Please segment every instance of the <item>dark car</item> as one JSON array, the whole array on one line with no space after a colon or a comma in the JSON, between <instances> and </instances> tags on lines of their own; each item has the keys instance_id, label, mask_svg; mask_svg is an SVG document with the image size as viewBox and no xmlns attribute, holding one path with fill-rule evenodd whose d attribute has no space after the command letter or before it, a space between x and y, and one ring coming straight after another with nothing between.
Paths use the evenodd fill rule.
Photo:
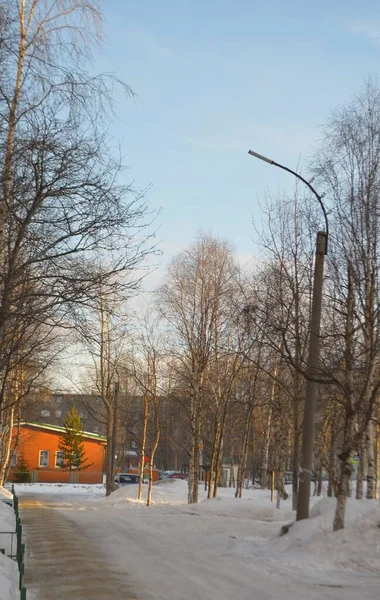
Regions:
<instances>
[{"instance_id":1,"label":"dark car","mask_svg":"<svg viewBox=\"0 0 380 600\"><path fill-rule=\"evenodd\" d=\"M115 476L114 481L114 482L118 488L126 485L134 484L138 484L139 482L139 476L135 474L125 473L119 473Z\"/></svg>"}]
</instances>

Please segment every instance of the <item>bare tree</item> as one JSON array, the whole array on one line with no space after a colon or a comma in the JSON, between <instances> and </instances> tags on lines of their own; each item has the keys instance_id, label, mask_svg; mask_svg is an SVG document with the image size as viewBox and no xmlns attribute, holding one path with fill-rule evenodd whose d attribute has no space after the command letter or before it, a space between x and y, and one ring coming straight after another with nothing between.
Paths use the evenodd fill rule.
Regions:
<instances>
[{"instance_id":1,"label":"bare tree","mask_svg":"<svg viewBox=\"0 0 380 600\"><path fill-rule=\"evenodd\" d=\"M254 312L256 327L260 327L264 335L264 342L275 354L277 358L285 361L288 367L281 372L286 374L287 379L286 386L282 381L282 390L286 391L291 401L290 407L292 416L292 439L293 509L297 506L298 480L300 457L300 437L302 429L302 416L305 388L306 365L311 299L311 276L313 215L310 211L309 204L304 198L301 202L297 189L293 198L280 198L276 200L269 199L264 210L265 219L264 230L259 236L264 252L264 261L256 275Z\"/></svg>"},{"instance_id":2,"label":"bare tree","mask_svg":"<svg viewBox=\"0 0 380 600\"><path fill-rule=\"evenodd\" d=\"M376 84L370 81L362 91L351 103L335 112L326 128L323 146L317 158L315 170L331 201L333 238L329 269L331 307L335 314L335 321L338 326L334 333L334 345L329 356L331 378L337 389L336 397L344 412L344 430L342 450L339 456L341 467L334 530L343 529L346 499L349 489L352 467L352 456L361 446L366 431L368 468L367 497L374 497L374 446L372 421L380 385L379 372L380 345L379 310L379 265L378 242L379 238L380 104L380 93Z\"/></svg>"},{"instance_id":3,"label":"bare tree","mask_svg":"<svg viewBox=\"0 0 380 600\"><path fill-rule=\"evenodd\" d=\"M91 311L87 309L84 320L77 328L79 339L92 359L93 367L89 371L89 381L86 386L98 390L103 405L104 411L100 417L106 425L107 446L106 455L106 494L109 495L113 491L114 485L115 456L117 447L118 431L118 420L120 408L120 390L119 371L121 374L122 360L126 335L125 318L121 310L123 298L118 296L117 287L112 292L100 285L98 289L98 295L97 306ZM102 273L102 268L100 268L100 278Z\"/></svg>"},{"instance_id":4,"label":"bare tree","mask_svg":"<svg viewBox=\"0 0 380 600\"><path fill-rule=\"evenodd\" d=\"M234 279L236 269L230 248L226 242L202 234L195 243L176 257L169 267L165 285L160 289L160 305L162 313L169 327L174 342L171 352L177 359L182 375L187 387L188 413L190 428L189 473L189 487L188 502L193 503L198 502L199 453L201 438L202 420L207 400L205 389L205 380L211 357L222 340L226 324L226 305Z\"/></svg>"},{"instance_id":5,"label":"bare tree","mask_svg":"<svg viewBox=\"0 0 380 600\"><path fill-rule=\"evenodd\" d=\"M170 384L164 359L162 333L159 327L159 318L152 309L138 321L137 328L139 332L132 351L127 359L127 369L136 384L136 389L142 394L144 406L142 436L140 445L141 449L139 468L139 477L138 499L142 500L142 484L144 473L146 455L149 460L149 481L147 497L147 507L152 504L153 475L156 453L159 445L161 434L160 416L159 411L161 398L168 395Z\"/></svg>"},{"instance_id":6,"label":"bare tree","mask_svg":"<svg viewBox=\"0 0 380 600\"><path fill-rule=\"evenodd\" d=\"M113 155L107 131L107 121L112 111L112 88L116 80L111 77L89 75L86 71L93 42L100 38L101 16L97 0L3 0L0 4L0 102L1 118L0 135L4 149L0 212L0 420L5 426L6 412L1 412L17 364L29 352L33 329L45 328L49 336L58 329L68 329L81 322L88 307L95 306L100 282L104 289L135 289L142 274L130 276L141 264L149 245L144 229L147 213L144 199L128 187L117 182L122 169L119 158ZM101 257L103 269L100 277L96 255Z\"/></svg>"}]
</instances>

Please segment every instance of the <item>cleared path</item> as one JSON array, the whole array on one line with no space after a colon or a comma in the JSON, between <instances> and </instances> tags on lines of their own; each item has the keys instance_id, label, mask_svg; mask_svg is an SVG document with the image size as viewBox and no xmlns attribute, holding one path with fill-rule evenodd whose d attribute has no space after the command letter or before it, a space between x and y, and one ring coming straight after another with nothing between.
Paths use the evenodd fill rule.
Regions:
<instances>
[{"instance_id":1,"label":"cleared path","mask_svg":"<svg viewBox=\"0 0 380 600\"><path fill-rule=\"evenodd\" d=\"M20 500L21 514L27 549L25 583L28 593L28 599L33 597L37 600L75 600L86 599L101 600L138 599L128 573L117 565L113 565L109 556L100 550L94 542L88 539L86 533L70 517L70 504L60 501L45 500L41 497L23 496Z\"/></svg>"}]
</instances>

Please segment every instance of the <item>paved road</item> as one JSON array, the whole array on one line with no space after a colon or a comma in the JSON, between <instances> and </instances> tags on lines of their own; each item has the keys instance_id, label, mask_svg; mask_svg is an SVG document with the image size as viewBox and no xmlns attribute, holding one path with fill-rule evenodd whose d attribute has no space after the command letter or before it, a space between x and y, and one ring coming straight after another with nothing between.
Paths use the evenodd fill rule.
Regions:
<instances>
[{"instance_id":1,"label":"paved road","mask_svg":"<svg viewBox=\"0 0 380 600\"><path fill-rule=\"evenodd\" d=\"M24 496L20 500L21 514L27 547L25 581L29 600L33 597L37 600L106 600L137 599L129 574L118 565L113 565L110 557L100 551L70 517L70 505L61 500L47 500L40 497Z\"/></svg>"}]
</instances>

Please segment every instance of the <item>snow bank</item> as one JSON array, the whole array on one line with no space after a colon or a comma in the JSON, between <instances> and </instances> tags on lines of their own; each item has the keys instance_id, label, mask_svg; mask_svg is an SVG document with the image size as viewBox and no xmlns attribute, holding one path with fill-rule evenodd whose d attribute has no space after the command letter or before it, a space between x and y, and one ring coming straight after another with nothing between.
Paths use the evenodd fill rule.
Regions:
<instances>
[{"instance_id":1,"label":"snow bank","mask_svg":"<svg viewBox=\"0 0 380 600\"><path fill-rule=\"evenodd\" d=\"M4 532L15 532L15 520L13 508L4 503L5 502L0 501L0 548L4 548L6 551L6 553L10 553L11 549L11 535ZM15 539L12 541L15 543Z\"/></svg>"},{"instance_id":2,"label":"snow bank","mask_svg":"<svg viewBox=\"0 0 380 600\"><path fill-rule=\"evenodd\" d=\"M0 600L15 600L19 594L18 589L18 574L17 563L10 559L0 553Z\"/></svg>"},{"instance_id":3,"label":"snow bank","mask_svg":"<svg viewBox=\"0 0 380 600\"><path fill-rule=\"evenodd\" d=\"M0 553L0 600L12 600L16 598L16 591L18 587L18 572L17 565L14 561ZM6 532L11 532L15 531L15 523L14 512L12 508L0 500L0 548L4 548L7 554L11 553L12 536ZM13 535L13 550L15 549L16 539ZM4 497L8 497L5 493ZM1 488L2 493L4 488ZM12 498L11 494L8 495Z\"/></svg>"},{"instance_id":4,"label":"snow bank","mask_svg":"<svg viewBox=\"0 0 380 600\"><path fill-rule=\"evenodd\" d=\"M105 488L103 484L76 484L54 483L27 483L23 484L14 484L17 495L28 494L60 494L58 495L66 494L75 495L80 494L93 496L101 496L105 494Z\"/></svg>"},{"instance_id":5,"label":"snow bank","mask_svg":"<svg viewBox=\"0 0 380 600\"><path fill-rule=\"evenodd\" d=\"M152 500L152 505L149 510L164 510L171 512L169 507L175 507L175 511L184 515L211 516L223 518L244 519L266 522L278 522L280 526L284 522L293 520L294 514L291 509L291 501L282 502L281 510L276 509L275 504L270 502L270 493L266 490L258 490L252 489L244 491L244 498L238 499L234 498L235 490L231 488L219 488L217 498L207 500L203 484L199 486L199 503L187 505L188 491L187 481L177 479L156 482L153 487ZM144 508L146 504L147 485L143 485L143 497L142 501L137 501L138 485L127 485L115 491L106 498L102 498L97 502L104 502L116 509L131 507Z\"/></svg>"},{"instance_id":6,"label":"snow bank","mask_svg":"<svg viewBox=\"0 0 380 600\"><path fill-rule=\"evenodd\" d=\"M13 500L13 496L11 492L9 490L2 486L0 486L0 501L1 499L1 498L5 498L9 500Z\"/></svg>"},{"instance_id":7,"label":"snow bank","mask_svg":"<svg viewBox=\"0 0 380 600\"><path fill-rule=\"evenodd\" d=\"M156 482L153 487L152 502L152 506L163 505L175 505L187 503L187 481L174 480L164 480ZM143 498L140 502L137 498L138 494L138 485L132 484L121 487L113 492L107 497L99 500L99 503L103 501L117 508L121 508L127 506L144 507L146 503L148 484L143 484Z\"/></svg>"},{"instance_id":8,"label":"snow bank","mask_svg":"<svg viewBox=\"0 0 380 600\"><path fill-rule=\"evenodd\" d=\"M260 498L247 498L237 499L229 497L224 497L222 493L220 496L214 499L204 500L196 505L187 505L182 512L185 513L202 515L206 516L211 515L216 517L242 519L265 522L277 522L282 523L293 519L293 513L290 507L279 510L267 500L264 504Z\"/></svg>"},{"instance_id":9,"label":"snow bank","mask_svg":"<svg viewBox=\"0 0 380 600\"><path fill-rule=\"evenodd\" d=\"M311 508L309 520L295 523L287 535L279 540L279 547L289 553L307 551L334 564L336 568L343 569L364 570L379 573L380 567L380 503L373 501L348 499L344 530L337 532L332 531L336 500L332 498L323 498Z\"/></svg>"},{"instance_id":10,"label":"snow bank","mask_svg":"<svg viewBox=\"0 0 380 600\"><path fill-rule=\"evenodd\" d=\"M282 502L280 511L275 508L275 504L270 502L270 494L268 490L254 489L244 490L244 499L235 499L235 488L218 488L218 498L207 500L207 493L204 489L204 484L199 484L199 503L191 506L191 510L197 510L200 514L213 513L222 516L235 516L236 509L239 505L242 516L245 512L248 518L253 518L254 513L258 520L279 521L283 519L291 518L291 499ZM188 493L188 486L187 481L176 479L157 481L153 486L152 499L153 506L162 505L187 505ZM122 505L145 505L146 501L148 486L143 484L143 498L141 502L137 501L138 485L127 485L120 488L103 500L115 506Z\"/></svg>"}]
</instances>

